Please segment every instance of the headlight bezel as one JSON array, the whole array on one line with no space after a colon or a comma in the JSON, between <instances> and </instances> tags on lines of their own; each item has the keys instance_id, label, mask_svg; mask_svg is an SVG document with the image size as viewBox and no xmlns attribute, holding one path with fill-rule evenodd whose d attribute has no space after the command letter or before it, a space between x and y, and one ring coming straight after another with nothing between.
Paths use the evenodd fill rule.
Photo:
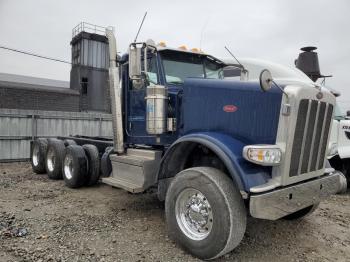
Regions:
<instances>
[{"instance_id":1,"label":"headlight bezel","mask_svg":"<svg viewBox=\"0 0 350 262\"><path fill-rule=\"evenodd\" d=\"M281 164L283 155L281 148L276 145L248 145L243 148L243 156L246 160L255 164L261 165L264 166L277 166ZM269 160L268 157L270 157L270 158ZM275 158L271 159L273 157Z\"/></svg>"}]
</instances>

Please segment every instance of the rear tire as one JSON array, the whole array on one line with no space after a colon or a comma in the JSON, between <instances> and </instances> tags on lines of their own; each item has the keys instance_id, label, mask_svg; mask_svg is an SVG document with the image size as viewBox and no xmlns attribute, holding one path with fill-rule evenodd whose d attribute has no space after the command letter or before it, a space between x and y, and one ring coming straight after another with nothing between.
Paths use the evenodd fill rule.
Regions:
<instances>
[{"instance_id":1,"label":"rear tire","mask_svg":"<svg viewBox=\"0 0 350 262\"><path fill-rule=\"evenodd\" d=\"M86 156L88 160L88 165L87 180L86 184L89 186L95 185L98 181L100 176L100 163L99 152L96 146L89 144L87 144L82 146L85 152Z\"/></svg>"},{"instance_id":2,"label":"rear tire","mask_svg":"<svg viewBox=\"0 0 350 262\"><path fill-rule=\"evenodd\" d=\"M288 215L282 218L285 220L299 220L304 218L310 215L311 214L318 208L319 204L318 202L317 204L307 207L297 211L297 212Z\"/></svg>"},{"instance_id":3,"label":"rear tire","mask_svg":"<svg viewBox=\"0 0 350 262\"><path fill-rule=\"evenodd\" d=\"M62 179L62 165L64 154L65 147L63 142L62 140L54 139L48 139L48 144L46 156L45 167L49 178L55 180Z\"/></svg>"},{"instance_id":4,"label":"rear tire","mask_svg":"<svg viewBox=\"0 0 350 262\"><path fill-rule=\"evenodd\" d=\"M62 142L64 142L64 144L66 147L70 145L76 145L76 142L74 140L70 139L66 139Z\"/></svg>"},{"instance_id":5,"label":"rear tire","mask_svg":"<svg viewBox=\"0 0 350 262\"><path fill-rule=\"evenodd\" d=\"M48 144L47 139L43 138L39 138L35 140L34 140L32 144L31 153L31 163L32 169L35 173L40 174L46 173L45 163L46 157L46 153Z\"/></svg>"},{"instance_id":6,"label":"rear tire","mask_svg":"<svg viewBox=\"0 0 350 262\"><path fill-rule=\"evenodd\" d=\"M63 178L67 187L74 188L78 188L86 184L87 178L87 158L84 150L81 146L75 145L71 145L66 147L63 162L62 168Z\"/></svg>"},{"instance_id":7,"label":"rear tire","mask_svg":"<svg viewBox=\"0 0 350 262\"><path fill-rule=\"evenodd\" d=\"M245 233L247 217L244 203L239 191L234 185L231 179L226 175L217 169L208 167L197 167L184 170L177 174L170 185L166 195L165 206L165 212L168 231L169 235L186 250L195 256L204 259L213 259L221 256L233 250L241 241Z\"/></svg>"},{"instance_id":8,"label":"rear tire","mask_svg":"<svg viewBox=\"0 0 350 262\"><path fill-rule=\"evenodd\" d=\"M113 147L108 147L105 149L105 153L102 155L100 164L101 166L101 173L102 177L109 177L112 171L112 166L111 162L109 158L110 154L113 153Z\"/></svg>"}]
</instances>

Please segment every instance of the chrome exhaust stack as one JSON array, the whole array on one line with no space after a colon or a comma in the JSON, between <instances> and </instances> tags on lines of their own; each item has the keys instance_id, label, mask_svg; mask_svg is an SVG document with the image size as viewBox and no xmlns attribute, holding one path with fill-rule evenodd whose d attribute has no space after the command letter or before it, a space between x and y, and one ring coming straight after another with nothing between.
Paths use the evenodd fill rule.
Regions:
<instances>
[{"instance_id":1,"label":"chrome exhaust stack","mask_svg":"<svg viewBox=\"0 0 350 262\"><path fill-rule=\"evenodd\" d=\"M109 68L109 82L111 98L112 122L113 128L114 151L119 154L124 154L124 144L122 120L122 88L119 77L119 68L116 60L117 56L117 50L116 39L114 33L114 28L110 27L106 29L106 35L108 39L109 45L109 59L110 63Z\"/></svg>"}]
</instances>

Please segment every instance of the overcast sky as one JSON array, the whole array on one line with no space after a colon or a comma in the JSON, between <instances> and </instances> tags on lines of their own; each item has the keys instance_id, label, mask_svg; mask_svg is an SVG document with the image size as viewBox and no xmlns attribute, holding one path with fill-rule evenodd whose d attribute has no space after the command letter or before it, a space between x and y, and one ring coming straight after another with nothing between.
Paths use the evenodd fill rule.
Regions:
<instances>
[{"instance_id":1,"label":"overcast sky","mask_svg":"<svg viewBox=\"0 0 350 262\"><path fill-rule=\"evenodd\" d=\"M0 45L16 48L70 61L70 49L71 31L74 26L83 21L103 26L115 26L119 51L125 52L129 43L133 40L144 12L149 12L138 40L154 39L155 42L164 41L170 46L179 46L184 44L189 47L200 47L206 52L221 58L228 57L224 48L226 44L237 57L262 58L286 65L292 66L301 46L313 45L318 47L321 70L322 74L333 74L333 78L327 80L327 84L341 92L342 107L350 108L350 0L315 0L301 1L297 0L283 1L274 0L266 1L205 0L195 1L148 1L107 1L29 0L25 1L13 0L0 0ZM0 49L0 72L19 74L63 80L69 80L70 65L40 59L6 51Z\"/></svg>"}]
</instances>

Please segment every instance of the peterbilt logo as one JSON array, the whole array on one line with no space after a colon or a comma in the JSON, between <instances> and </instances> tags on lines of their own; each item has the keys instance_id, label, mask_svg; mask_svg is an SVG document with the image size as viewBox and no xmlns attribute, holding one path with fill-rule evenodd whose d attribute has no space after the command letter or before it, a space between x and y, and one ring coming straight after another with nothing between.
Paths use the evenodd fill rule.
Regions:
<instances>
[{"instance_id":1,"label":"peterbilt logo","mask_svg":"<svg viewBox=\"0 0 350 262\"><path fill-rule=\"evenodd\" d=\"M226 105L223 107L223 111L231 113L232 112L236 112L238 109L238 107L234 105Z\"/></svg>"}]
</instances>

